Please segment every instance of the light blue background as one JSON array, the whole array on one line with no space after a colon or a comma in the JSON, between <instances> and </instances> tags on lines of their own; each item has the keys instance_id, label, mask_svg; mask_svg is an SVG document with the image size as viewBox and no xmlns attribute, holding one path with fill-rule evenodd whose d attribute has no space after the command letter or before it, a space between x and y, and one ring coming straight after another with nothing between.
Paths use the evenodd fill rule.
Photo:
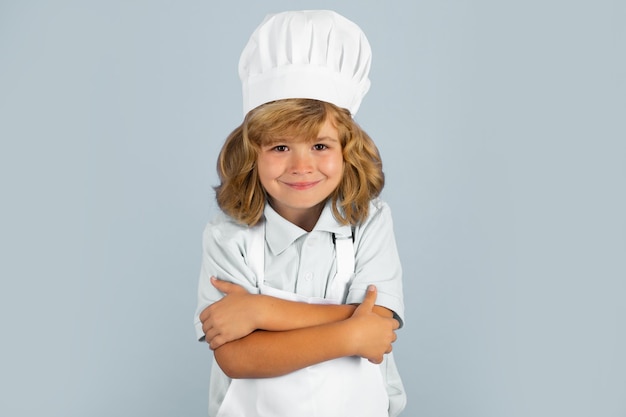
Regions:
<instances>
[{"instance_id":1,"label":"light blue background","mask_svg":"<svg viewBox=\"0 0 626 417\"><path fill-rule=\"evenodd\" d=\"M215 161L222 140L241 120L240 88L235 66L249 34L268 12L302 8L334 8L362 26L373 46L372 88L356 118L380 145L388 181L384 196L394 210L397 238L405 270L406 324L395 347L410 401L404 416L445 417L626 416L626 3L617 0L575 1L296 1L222 2L200 1L0 1L0 71L1 291L0 416L205 416L210 352L206 346L195 342L192 324L203 226L216 210L211 187L216 184Z\"/></svg>"}]
</instances>

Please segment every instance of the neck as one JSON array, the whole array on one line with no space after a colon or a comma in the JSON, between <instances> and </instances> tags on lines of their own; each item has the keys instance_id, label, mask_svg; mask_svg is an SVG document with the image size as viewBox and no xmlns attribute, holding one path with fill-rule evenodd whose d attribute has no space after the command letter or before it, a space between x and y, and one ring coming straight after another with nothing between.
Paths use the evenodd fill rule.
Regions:
<instances>
[{"instance_id":1,"label":"neck","mask_svg":"<svg viewBox=\"0 0 626 417\"><path fill-rule=\"evenodd\" d=\"M285 219L308 232L312 231L317 223L325 205L325 201L313 207L306 209L287 209L278 207L270 201L270 203L276 212Z\"/></svg>"}]
</instances>

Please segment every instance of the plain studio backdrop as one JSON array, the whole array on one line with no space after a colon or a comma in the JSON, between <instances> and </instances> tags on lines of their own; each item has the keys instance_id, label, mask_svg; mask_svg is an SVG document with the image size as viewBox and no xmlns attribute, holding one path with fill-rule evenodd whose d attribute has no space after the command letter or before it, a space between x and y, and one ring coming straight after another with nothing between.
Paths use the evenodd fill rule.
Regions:
<instances>
[{"instance_id":1,"label":"plain studio backdrop","mask_svg":"<svg viewBox=\"0 0 626 417\"><path fill-rule=\"evenodd\" d=\"M626 2L615 0L450 1L184 1L5 1L0 1L0 73L1 291L0 416L206 416L210 355L209 347L194 340L193 324L203 225L216 213L213 190L217 152L228 133L242 121L237 61L247 38L267 13L291 9L332 8L360 24L373 46L372 87L356 119L378 143L388 180L383 196L391 205L404 270L406 323L394 348L410 401L403 417L625 417L626 411Z\"/></svg>"}]
</instances>

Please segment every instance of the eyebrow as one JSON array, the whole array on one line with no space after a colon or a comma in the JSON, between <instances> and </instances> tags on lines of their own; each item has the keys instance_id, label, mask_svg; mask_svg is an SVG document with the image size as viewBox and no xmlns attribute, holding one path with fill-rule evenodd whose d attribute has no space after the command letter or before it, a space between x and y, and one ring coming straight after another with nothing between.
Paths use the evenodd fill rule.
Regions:
<instances>
[{"instance_id":1,"label":"eyebrow","mask_svg":"<svg viewBox=\"0 0 626 417\"><path fill-rule=\"evenodd\" d=\"M296 139L290 138L276 138L266 142L263 146L273 146L284 143L299 142L301 141ZM306 141L307 142L327 141L336 143L340 143L339 139L329 136L319 136L321 137L316 137Z\"/></svg>"},{"instance_id":2,"label":"eyebrow","mask_svg":"<svg viewBox=\"0 0 626 417\"><path fill-rule=\"evenodd\" d=\"M315 139L316 140L327 140L333 142L338 142L340 141L336 138L328 136L322 136Z\"/></svg>"}]
</instances>

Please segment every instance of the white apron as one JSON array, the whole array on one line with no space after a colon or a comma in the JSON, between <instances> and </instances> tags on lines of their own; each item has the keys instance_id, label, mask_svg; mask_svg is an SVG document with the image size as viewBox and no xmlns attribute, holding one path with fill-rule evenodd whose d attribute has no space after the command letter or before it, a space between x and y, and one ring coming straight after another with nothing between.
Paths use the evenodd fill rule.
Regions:
<instances>
[{"instance_id":1,"label":"white apron","mask_svg":"<svg viewBox=\"0 0 626 417\"><path fill-rule=\"evenodd\" d=\"M350 416L369 417L388 417L389 399L379 366L359 357L345 357L317 364L279 377L254 379L233 379L227 391L218 413L217 417L346 417ZM351 236L335 239L337 272L327 290L327 298L307 297L290 292L272 288L265 285L264 274L265 223L252 228L253 237L250 249L250 266L257 276L260 293L283 299L301 302L324 304L340 304L345 298L348 283L354 271L354 250Z\"/></svg>"}]
</instances>

